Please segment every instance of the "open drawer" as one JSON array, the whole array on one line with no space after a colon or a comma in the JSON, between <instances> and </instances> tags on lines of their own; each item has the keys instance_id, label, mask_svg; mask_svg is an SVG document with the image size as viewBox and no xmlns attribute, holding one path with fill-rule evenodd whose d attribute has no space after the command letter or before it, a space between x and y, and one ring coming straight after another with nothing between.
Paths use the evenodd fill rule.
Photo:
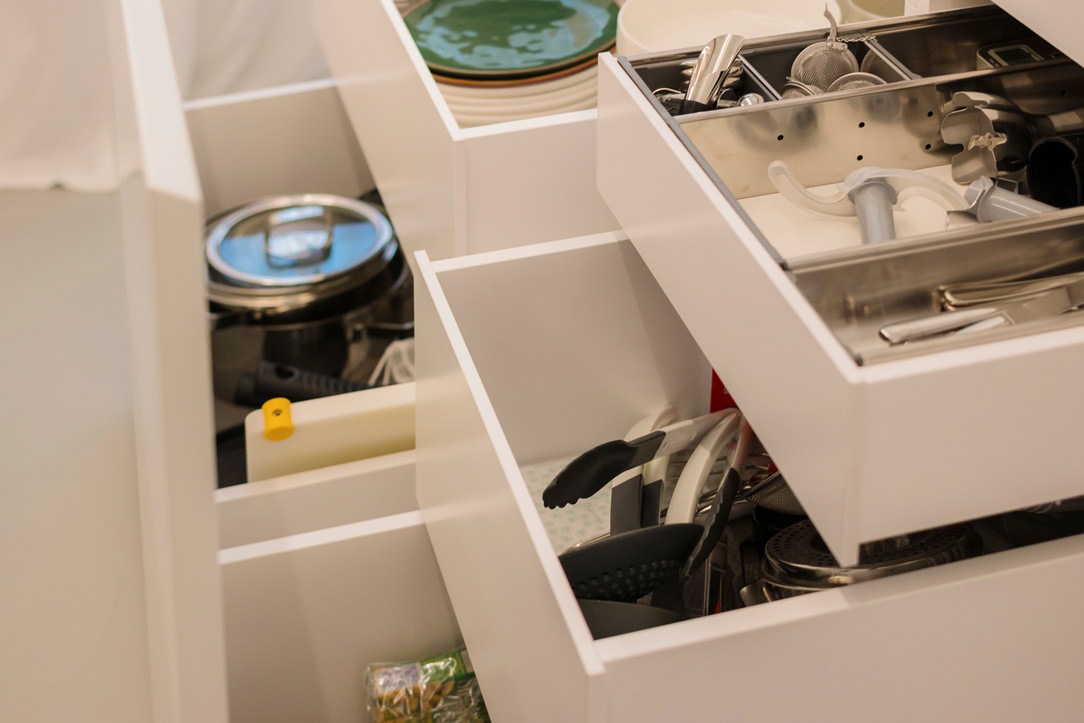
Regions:
<instances>
[{"instance_id":1,"label":"open drawer","mask_svg":"<svg viewBox=\"0 0 1084 723\"><path fill-rule=\"evenodd\" d=\"M244 416L244 409L230 410L244 422L249 480L213 491L218 530L218 563L230 721L357 721L364 718L364 672L369 663L416 659L454 648L461 640L417 505L414 484L414 384L404 383L293 404L294 435L276 443L262 437L262 414ZM332 80L320 80L189 101L183 105L206 218L268 196L315 193L357 197L372 191L374 183ZM189 231L193 248L202 248L195 224ZM186 289L204 305L202 284ZM214 482L208 479L199 482L208 493Z\"/></svg>"},{"instance_id":2,"label":"open drawer","mask_svg":"<svg viewBox=\"0 0 1084 723\"><path fill-rule=\"evenodd\" d=\"M556 555L553 519L577 507L541 511L535 481L540 466L552 469L596 443L621 436L633 422L669 402L681 417L705 410L710 366L629 240L607 234L441 261L420 257L418 423L418 494L438 562L491 712L497 720L537 721L728 720L792 719L814 720L932 719L1068 715L1076 683L1067 671L1084 658L1073 636L1034 621L1072 614L1084 559L1084 536L1070 537L856 585L678 622L594 641ZM846 710L819 702L842 683L863 694L849 697ZM979 674L956 675L929 660L950 660Z\"/></svg>"},{"instance_id":3,"label":"open drawer","mask_svg":"<svg viewBox=\"0 0 1084 723\"><path fill-rule=\"evenodd\" d=\"M799 50L825 37L810 33L760 39L744 47L745 83L759 82L766 103L683 115L667 111L654 90L673 81L690 52L622 59L604 58L600 72L600 189L642 257L784 473L837 559L853 563L863 542L1080 495L1084 490L1078 471L1084 463L1072 410L1084 400L1072 372L1084 359L1084 316L1047 314L1035 321L893 344L882 338L898 322L941 315L942 286L1068 271L1080 262L1084 217L1079 208L1046 208L1042 215L980 224L920 199L905 202L888 241L864 244L857 218L815 214L795 205L778 191L768 170L779 160L814 194L837 193L859 168L903 169L962 202L965 186L954 182L962 146L950 143L941 130L943 120L965 96L1009 96L1030 122L1084 106L1084 71L1012 17L993 7L840 28L860 63L889 81L883 85L791 98L781 92ZM1004 51L1025 46L1030 50L1020 65Z\"/></svg>"},{"instance_id":4,"label":"open drawer","mask_svg":"<svg viewBox=\"0 0 1084 723\"><path fill-rule=\"evenodd\" d=\"M421 56L393 0L354 2L319 0L313 4L322 45L357 137L400 237L411 251L426 250L434 259L617 228L617 223L597 191L595 179L595 108L471 127L460 126Z\"/></svg>"},{"instance_id":5,"label":"open drawer","mask_svg":"<svg viewBox=\"0 0 1084 723\"><path fill-rule=\"evenodd\" d=\"M307 193L332 194L356 199L372 190L374 182L342 106L334 81L320 80L185 102L184 113L200 185L205 217L209 218L264 198ZM408 384L306 401L295 405L295 421L301 432L282 442L265 441L253 419L240 435L248 450L249 480L268 480L308 470L306 484L272 484L259 488L240 485L232 491L219 490L221 509L230 508L221 523L266 527L265 533L222 529L224 539L249 539L252 535L287 534L355 521L347 518L349 506L302 501L319 487L314 478L317 470L389 452L393 455L413 448L413 386ZM283 521L291 518L289 511L274 512L268 504L274 489L288 490L299 508L314 511L321 506L327 513L322 522L313 516L300 529ZM243 423L249 409L216 398L218 428ZM379 435L364 431L376 419L384 421ZM327 479L339 479L339 473L331 470ZM250 496L259 501L249 506L245 500ZM281 150L273 155L266 152L268 147ZM394 508L386 513L402 512L407 508Z\"/></svg>"},{"instance_id":6,"label":"open drawer","mask_svg":"<svg viewBox=\"0 0 1084 723\"><path fill-rule=\"evenodd\" d=\"M218 555L223 587L230 718L234 723L287 723L300 720L345 723L365 720L364 674L368 664L419 659L455 648L462 642L420 513L415 510L222 549Z\"/></svg>"}]
</instances>

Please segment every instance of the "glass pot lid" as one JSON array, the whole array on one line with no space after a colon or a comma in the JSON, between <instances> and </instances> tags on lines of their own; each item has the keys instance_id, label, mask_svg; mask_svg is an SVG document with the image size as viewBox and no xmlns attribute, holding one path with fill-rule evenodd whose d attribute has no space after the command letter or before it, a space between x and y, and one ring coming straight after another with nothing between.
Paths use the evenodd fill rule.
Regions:
<instances>
[{"instance_id":1,"label":"glass pot lid","mask_svg":"<svg viewBox=\"0 0 1084 723\"><path fill-rule=\"evenodd\" d=\"M302 194L267 199L250 204L228 214L209 227L206 239L206 254L212 285L271 290L286 293L295 290L310 290L324 283L357 274L368 277L372 270L361 271L372 263L386 263L386 248L393 242L393 232L389 221L377 208L358 200L327 194Z\"/></svg>"}]
</instances>

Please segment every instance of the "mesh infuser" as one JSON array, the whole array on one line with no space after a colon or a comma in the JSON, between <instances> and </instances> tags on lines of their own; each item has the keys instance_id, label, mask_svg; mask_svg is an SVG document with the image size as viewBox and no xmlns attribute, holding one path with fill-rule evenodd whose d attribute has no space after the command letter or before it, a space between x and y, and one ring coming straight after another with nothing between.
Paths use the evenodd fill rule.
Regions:
<instances>
[{"instance_id":1,"label":"mesh infuser","mask_svg":"<svg viewBox=\"0 0 1084 723\"><path fill-rule=\"evenodd\" d=\"M887 84L884 79L874 74L866 72L852 72L844 75L835 80L828 88L829 92L848 90Z\"/></svg>"},{"instance_id":2,"label":"mesh infuser","mask_svg":"<svg viewBox=\"0 0 1084 723\"><path fill-rule=\"evenodd\" d=\"M837 22L826 6L824 15L828 19L830 26L829 34L826 40L808 46L800 52L792 64L790 77L805 84L825 90L837 79L849 73L857 72L859 68L858 61L845 43L837 40Z\"/></svg>"},{"instance_id":3,"label":"mesh infuser","mask_svg":"<svg viewBox=\"0 0 1084 723\"><path fill-rule=\"evenodd\" d=\"M781 98L785 98L807 97L825 93L824 89L806 84L791 78L786 81L780 94Z\"/></svg>"}]
</instances>

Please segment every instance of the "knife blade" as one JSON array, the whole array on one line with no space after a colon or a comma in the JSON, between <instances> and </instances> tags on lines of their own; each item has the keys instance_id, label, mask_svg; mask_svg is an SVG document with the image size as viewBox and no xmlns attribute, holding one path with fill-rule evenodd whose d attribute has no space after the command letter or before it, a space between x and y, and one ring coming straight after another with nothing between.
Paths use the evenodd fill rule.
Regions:
<instances>
[{"instance_id":1,"label":"knife blade","mask_svg":"<svg viewBox=\"0 0 1084 723\"><path fill-rule=\"evenodd\" d=\"M596 446L579 455L559 471L543 491L542 500L546 508L562 507L593 495L603 488L612 479L623 472L685 448L697 442L727 415L736 413L733 409L726 409L668 425L631 440L612 440Z\"/></svg>"},{"instance_id":2,"label":"knife blade","mask_svg":"<svg viewBox=\"0 0 1084 723\"><path fill-rule=\"evenodd\" d=\"M986 281L964 282L942 286L939 294L946 308L955 309L1026 300L1054 288L1068 284L1084 278L1084 272L1077 272L1034 278L1006 281Z\"/></svg>"}]
</instances>

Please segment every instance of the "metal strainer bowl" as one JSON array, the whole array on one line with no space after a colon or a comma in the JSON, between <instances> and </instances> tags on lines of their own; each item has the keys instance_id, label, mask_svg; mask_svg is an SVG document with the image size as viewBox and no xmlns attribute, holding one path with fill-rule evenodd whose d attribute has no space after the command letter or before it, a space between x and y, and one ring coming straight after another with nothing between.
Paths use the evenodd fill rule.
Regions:
<instances>
[{"instance_id":1,"label":"metal strainer bowl","mask_svg":"<svg viewBox=\"0 0 1084 723\"><path fill-rule=\"evenodd\" d=\"M792 78L788 78L781 91L780 97L785 99L790 98L798 98L822 94L826 91L819 87L808 84Z\"/></svg>"},{"instance_id":2,"label":"metal strainer bowl","mask_svg":"<svg viewBox=\"0 0 1084 723\"><path fill-rule=\"evenodd\" d=\"M868 72L852 72L844 75L836 79L827 89L828 92L841 91L887 84L885 80L879 76Z\"/></svg>"},{"instance_id":3,"label":"metal strainer bowl","mask_svg":"<svg viewBox=\"0 0 1084 723\"><path fill-rule=\"evenodd\" d=\"M803 83L827 90L831 84L844 75L859 71L859 64L855 55L851 52L846 43L837 40L837 22L826 8L824 15L829 20L830 28L827 40L809 45L798 54L791 67L790 77Z\"/></svg>"}]
</instances>

